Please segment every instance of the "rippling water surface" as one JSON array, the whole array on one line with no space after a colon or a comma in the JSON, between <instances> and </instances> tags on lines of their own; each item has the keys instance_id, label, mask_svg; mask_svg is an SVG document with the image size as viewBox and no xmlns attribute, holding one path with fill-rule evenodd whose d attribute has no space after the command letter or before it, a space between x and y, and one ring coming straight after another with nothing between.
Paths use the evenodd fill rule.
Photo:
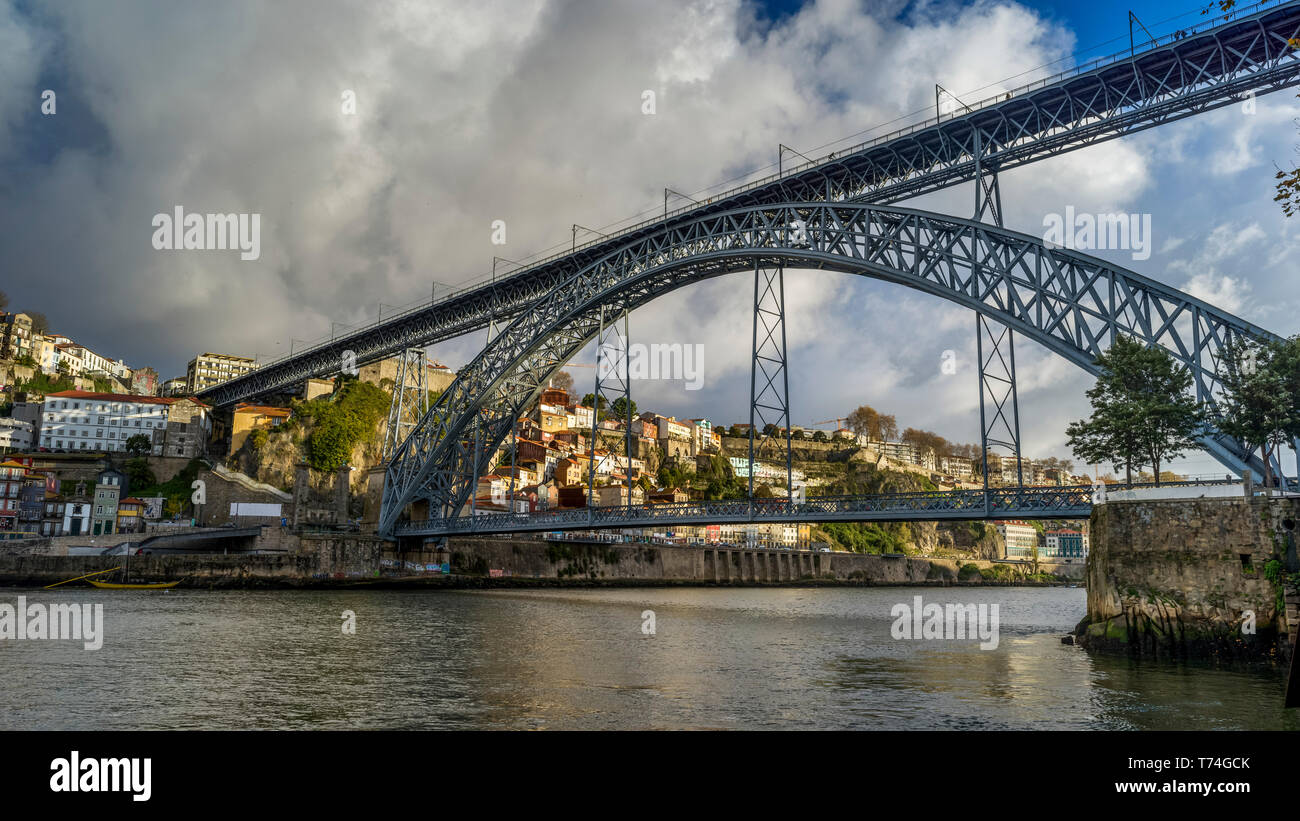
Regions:
<instances>
[{"instance_id":1,"label":"rippling water surface","mask_svg":"<svg viewBox=\"0 0 1300 821\"><path fill-rule=\"evenodd\" d=\"M1085 613L1085 590L1052 588L844 588L798 589L641 588L592 590L396 592L0 591L0 601L104 603L106 628L104 648L91 652L76 642L0 641L0 729L614 728L1169 729L1298 729L1297 711L1282 710L1284 671L1234 671L1093 657L1059 640ZM929 603L999 603L1001 644L987 652L972 641L897 641L890 637L890 608L919 594ZM341 613L355 611L357 634L343 635ZM654 610L656 635L641 633L644 610Z\"/></svg>"}]
</instances>

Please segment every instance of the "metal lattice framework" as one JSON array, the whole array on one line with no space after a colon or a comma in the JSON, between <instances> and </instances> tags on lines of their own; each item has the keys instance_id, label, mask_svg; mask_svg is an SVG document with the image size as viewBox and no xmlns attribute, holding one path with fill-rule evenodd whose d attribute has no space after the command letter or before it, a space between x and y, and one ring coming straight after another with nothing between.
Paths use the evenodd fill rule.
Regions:
<instances>
[{"instance_id":1,"label":"metal lattice framework","mask_svg":"<svg viewBox=\"0 0 1300 821\"><path fill-rule=\"evenodd\" d=\"M620 332L618 315L610 316L602 311L598 328L596 365L592 407L592 421L588 468L588 505L595 505L595 485L599 464L597 456L602 439L600 425L603 405L612 411L606 418L613 418L614 403L621 399L623 403L623 419L618 420L624 428L624 461L625 485L628 502L632 500L633 489L631 463L634 454L631 436L632 413L631 408L631 378L629 316L626 311L621 315L622 327Z\"/></svg>"},{"instance_id":2,"label":"metal lattice framework","mask_svg":"<svg viewBox=\"0 0 1300 821\"><path fill-rule=\"evenodd\" d=\"M1002 171L1240 101L1245 96L1278 90L1300 83L1300 55L1287 42L1300 37L1300 0L1282 3L1256 3L1210 18L1197 29L1156 39L1134 51L1099 60L915 125L676 210L531 265L489 285L472 288L276 362L199 394L203 400L220 407L295 388L307 379L332 374L345 351L351 351L360 365L386 358L408 348L433 344L486 326L493 316L507 320L612 252L702 217L730 212L737 208L788 202L893 202L975 179L979 163ZM985 189L982 202L995 211L999 206L995 189Z\"/></svg>"},{"instance_id":3,"label":"metal lattice framework","mask_svg":"<svg viewBox=\"0 0 1300 821\"><path fill-rule=\"evenodd\" d=\"M394 536L406 536L558 531L580 529L637 528L679 524L747 524L751 523L972 520L981 518L1054 519L1086 518L1091 509L1093 489L1089 486L1062 487L993 488L989 490L962 490L851 496L813 497L805 500L769 499L706 501L556 510L526 515L491 513L440 521L435 531L425 522L403 522L396 527ZM1228 484L1187 482L1165 484Z\"/></svg>"},{"instance_id":4,"label":"metal lattice framework","mask_svg":"<svg viewBox=\"0 0 1300 821\"><path fill-rule=\"evenodd\" d=\"M768 432L768 425L772 425L783 434L786 459L786 495L791 493L792 458L791 439L792 426L788 393L789 372L788 368L783 265L763 267L759 262L754 268L754 306L751 371L748 494L753 497L755 481L754 470L756 448L773 438Z\"/></svg>"},{"instance_id":5,"label":"metal lattice framework","mask_svg":"<svg viewBox=\"0 0 1300 821\"><path fill-rule=\"evenodd\" d=\"M459 517L431 524L421 521L403 522L395 528L394 536L443 535L477 533L538 532L579 529L652 527L689 522L695 524L726 524L834 521L920 521L965 520L989 517L1028 519L1086 518L1091 508L1092 487L1054 487L1050 488L995 488L986 493L981 490L884 494L866 496L812 497L804 501L781 499L732 500L641 505L627 505L555 510L526 515L489 513Z\"/></svg>"},{"instance_id":6,"label":"metal lattice framework","mask_svg":"<svg viewBox=\"0 0 1300 821\"><path fill-rule=\"evenodd\" d=\"M1178 290L1097 258L1046 244L1038 238L985 224L912 209L854 203L804 202L742 208L678 224L614 250L529 307L459 374L396 453L387 476L379 532L391 535L403 510L416 499L430 501L425 533L446 532L449 519L460 514L471 487L519 414L537 398L548 379L597 335L603 311L626 312L684 285L729 272L782 265L853 273L905 285L977 310L1095 374L1094 359L1121 333L1164 348L1192 372L1197 399L1212 406L1220 387L1218 373L1225 346L1245 338L1272 339L1274 335ZM1256 458L1217 433L1203 439L1207 451L1234 470L1241 471Z\"/></svg>"},{"instance_id":7,"label":"metal lattice framework","mask_svg":"<svg viewBox=\"0 0 1300 821\"><path fill-rule=\"evenodd\" d=\"M401 442L406 439L426 413L429 405L427 383L426 352L420 348L403 351L399 359L385 435L383 457L385 461L391 459Z\"/></svg>"},{"instance_id":8,"label":"metal lattice framework","mask_svg":"<svg viewBox=\"0 0 1300 821\"><path fill-rule=\"evenodd\" d=\"M982 437L983 481L986 489L989 481L989 449L995 447L1002 447L1010 451L1016 463L1017 485L1023 485L1023 466L1021 455L1013 335L1009 328L992 323L982 314L976 314L976 323L980 410Z\"/></svg>"}]
</instances>

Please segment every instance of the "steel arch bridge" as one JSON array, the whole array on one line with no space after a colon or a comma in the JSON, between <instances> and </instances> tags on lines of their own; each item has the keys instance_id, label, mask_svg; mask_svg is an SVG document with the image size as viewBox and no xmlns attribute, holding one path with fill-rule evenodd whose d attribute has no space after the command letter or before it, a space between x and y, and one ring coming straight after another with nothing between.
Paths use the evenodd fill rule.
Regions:
<instances>
[{"instance_id":1,"label":"steel arch bridge","mask_svg":"<svg viewBox=\"0 0 1300 821\"><path fill-rule=\"evenodd\" d=\"M1263 94L1300 84L1300 52L1289 44L1300 37L1300 0L1267 1L1236 7L1174 34L1136 43L1128 50L963 107L900 130L671 211L592 242L579 245L489 283L471 287L265 365L254 372L199 393L200 399L221 408L295 388L308 378L337 375L347 353L362 365L509 320L613 251L704 216L724 214L739 208L790 202L894 202L980 178L990 170L1008 169L1235 103L1248 95Z\"/></svg>"},{"instance_id":2,"label":"steel arch bridge","mask_svg":"<svg viewBox=\"0 0 1300 821\"><path fill-rule=\"evenodd\" d=\"M1033 339L1092 373L1094 359L1121 333L1164 348L1192 372L1197 399L1213 407L1225 347L1243 339L1274 339L1272 334L1178 290L1098 258L1046 244L1038 238L979 222L918 210L861 203L806 201L742 207L673 224L612 250L528 306L457 377L394 454L387 471L379 533L436 536L468 529L456 519L518 417L566 362L600 334L605 315L620 316L686 284L737 271L755 270L756 286L760 269L789 266L857 274L896 283L963 305ZM1202 441L1208 452L1237 471L1258 460L1227 437L1211 434ZM785 506L777 515L811 521L845 512ZM1023 495L998 508L1002 516L1045 510ZM403 511L414 502L428 502L427 517L397 526ZM1076 496L1049 507L1054 515L1086 508L1087 498ZM989 513L987 492L983 508L961 502L961 517ZM882 510L877 518L917 518L905 503L899 511ZM677 521L699 521L711 513L693 509ZM607 526L640 521L630 516Z\"/></svg>"}]
</instances>

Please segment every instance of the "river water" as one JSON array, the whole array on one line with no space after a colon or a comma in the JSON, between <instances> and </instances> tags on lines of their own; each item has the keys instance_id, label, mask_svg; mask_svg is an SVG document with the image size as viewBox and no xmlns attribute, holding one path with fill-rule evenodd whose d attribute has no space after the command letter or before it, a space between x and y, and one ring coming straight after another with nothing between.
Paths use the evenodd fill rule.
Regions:
<instances>
[{"instance_id":1,"label":"river water","mask_svg":"<svg viewBox=\"0 0 1300 821\"><path fill-rule=\"evenodd\" d=\"M426 728L592 729L765 728L1012 729L1300 729L1299 711L1281 709L1286 672L1268 669L1237 671L1096 657L1059 641L1086 612L1083 588L659 588L454 591L196 591L0 590L0 602L104 604L104 646L92 651L73 641L0 640L0 729L403 729ZM890 610L919 596L927 603L998 604L1000 623L997 649L980 649L979 640L894 640ZM342 613L355 612L356 634L344 634ZM643 633L645 610L654 612L654 635Z\"/></svg>"}]
</instances>

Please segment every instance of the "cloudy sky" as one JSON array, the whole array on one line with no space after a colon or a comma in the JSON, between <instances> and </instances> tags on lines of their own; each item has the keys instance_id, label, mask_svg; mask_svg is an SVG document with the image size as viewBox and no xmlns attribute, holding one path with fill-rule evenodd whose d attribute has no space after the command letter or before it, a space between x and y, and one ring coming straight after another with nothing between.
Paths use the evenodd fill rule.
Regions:
<instances>
[{"instance_id":1,"label":"cloudy sky","mask_svg":"<svg viewBox=\"0 0 1300 821\"><path fill-rule=\"evenodd\" d=\"M272 358L338 327L372 321L378 314L487 274L494 255L517 260L568 242L573 222L598 229L661 206L664 186L691 194L774 164L778 142L810 154L933 105L935 83L973 100L1128 45L1128 5L1158 34L1201 19L1193 2L863 2L828 0L807 3L482 0L475 2L179 3L69 2L50 5L0 0L0 284L14 308L44 311L54 328L107 355L175 377L200 350ZM1102 254L1285 335L1300 331L1296 228L1272 203L1272 173L1294 161L1300 103L1287 91L1259 99L1253 115L1237 106L1049 160L1002 176L1008 226L1041 235L1045 213L1126 211L1151 214L1154 240L1149 260ZM942 300L862 278L791 270L787 283L794 422L806 424L845 415L862 402L958 441L978 440L973 315ZM738 275L678 290L632 315L633 341L704 344L705 390L688 392L679 381L636 385L639 406L730 423L747 419L752 279ZM1065 456L1063 427L1086 413L1087 375L1025 339L1017 347L1026 453ZM244 262L237 251L156 251L152 219L179 206L187 211L261 214L261 258ZM908 203L967 217L974 195L967 186ZM434 356L458 367L482 344L478 336L437 346ZM1220 473L1218 463L1199 455L1181 466L1193 472ZM957 374L939 370L945 349L957 352ZM507 245L490 243L494 220L506 223ZM46 89L55 91L55 114L40 111ZM645 90L655 91L655 114L641 112ZM592 370L573 369L582 385Z\"/></svg>"}]
</instances>

